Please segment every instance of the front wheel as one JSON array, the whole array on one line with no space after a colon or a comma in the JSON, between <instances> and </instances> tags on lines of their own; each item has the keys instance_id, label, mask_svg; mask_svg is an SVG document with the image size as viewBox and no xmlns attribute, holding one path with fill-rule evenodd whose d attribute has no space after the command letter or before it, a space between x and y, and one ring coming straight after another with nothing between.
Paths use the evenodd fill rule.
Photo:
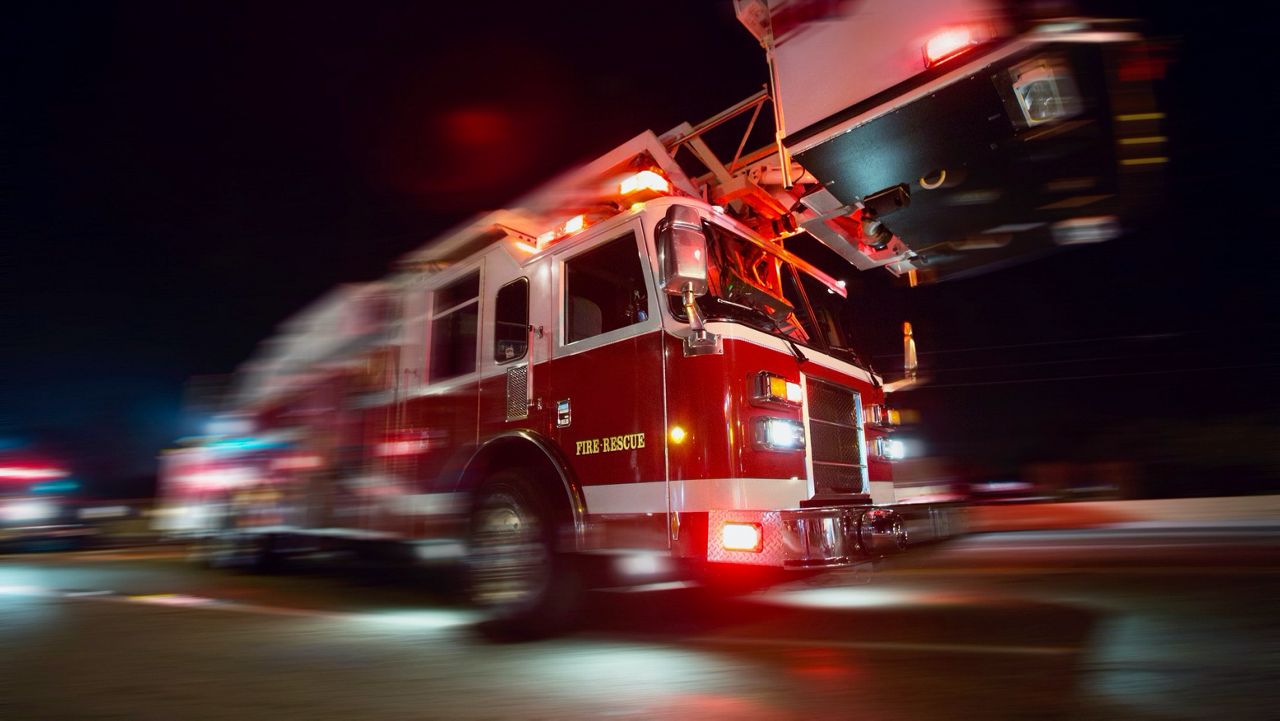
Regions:
<instances>
[{"instance_id":1,"label":"front wheel","mask_svg":"<svg viewBox=\"0 0 1280 721\"><path fill-rule=\"evenodd\" d=\"M482 632L495 639L510 640L541 637L564 629L571 619L577 596L577 581L569 557L556 549L556 520L548 501L535 485L522 475L514 472L503 472L488 479L480 490L472 513L468 560L468 585L472 602L486 612L486 619L479 625Z\"/></svg>"}]
</instances>

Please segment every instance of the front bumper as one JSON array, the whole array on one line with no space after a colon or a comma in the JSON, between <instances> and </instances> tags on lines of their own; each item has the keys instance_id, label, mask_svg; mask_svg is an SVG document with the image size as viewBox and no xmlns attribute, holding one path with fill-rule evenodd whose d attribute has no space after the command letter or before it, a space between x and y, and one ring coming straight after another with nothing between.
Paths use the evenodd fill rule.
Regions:
<instances>
[{"instance_id":1,"label":"front bumper","mask_svg":"<svg viewBox=\"0 0 1280 721\"><path fill-rule=\"evenodd\" d=\"M872 560L903 550L907 544L906 526L901 516L892 509L863 506L827 507L766 511L714 510L708 513L707 561L798 569L839 568ZM759 524L763 534L761 551L726 550L721 543L723 525L730 522Z\"/></svg>"}]
</instances>

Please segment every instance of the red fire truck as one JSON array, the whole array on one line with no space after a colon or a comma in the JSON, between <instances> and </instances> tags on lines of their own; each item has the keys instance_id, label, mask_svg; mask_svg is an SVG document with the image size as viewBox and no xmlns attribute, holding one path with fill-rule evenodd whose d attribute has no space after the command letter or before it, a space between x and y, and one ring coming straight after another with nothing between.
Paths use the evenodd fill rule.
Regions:
<instances>
[{"instance_id":1,"label":"red fire truck","mask_svg":"<svg viewBox=\"0 0 1280 721\"><path fill-rule=\"evenodd\" d=\"M813 15L827 3L738 1L738 14L767 50L772 79L766 91L697 126L683 125L661 136L648 132L500 210L475 218L405 257L380 282L340 287L292 319L241 369L228 413L204 442L166 453L164 492L168 528L198 537L209 561L269 564L290 553L339 547L400 553L414 560L465 559L472 594L501 623L525 629L552 626L567 613L574 586L586 582L638 583L699 573L712 578L744 569L810 570L852 566L955 531L958 518L952 505L905 503L894 488L892 468L903 451L885 395L914 383L914 348L908 331L906 376L888 383L851 349L849 313L844 282L798 253L806 243L857 268L884 267L902 276L946 277L1048 245L1103 239L1114 232L1127 149L1116 134L1149 129L1158 114L1135 106L1111 69L1137 38L1108 24L1075 20L1020 27L985 3L957 2L861 3L862 15ZM724 163L705 141L708 131L767 106L773 107L777 142ZM849 62L851 52L878 72L846 77L823 68Z\"/></svg>"}]
</instances>

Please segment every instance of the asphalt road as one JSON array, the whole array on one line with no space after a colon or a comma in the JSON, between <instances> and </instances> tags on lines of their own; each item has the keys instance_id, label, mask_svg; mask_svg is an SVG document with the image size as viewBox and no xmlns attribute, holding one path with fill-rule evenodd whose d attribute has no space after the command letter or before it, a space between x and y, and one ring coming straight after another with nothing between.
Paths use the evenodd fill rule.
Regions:
<instances>
[{"instance_id":1,"label":"asphalt road","mask_svg":"<svg viewBox=\"0 0 1280 721\"><path fill-rule=\"evenodd\" d=\"M1280 525L988 534L916 551L872 575L837 574L729 601L692 589L590 595L578 631L560 639L507 646L485 642L469 628L474 616L454 600L445 578L364 568L267 576L200 570L168 548L0 556L0 719L737 719L846 718L871 719L1275 719L1280 708Z\"/></svg>"}]
</instances>

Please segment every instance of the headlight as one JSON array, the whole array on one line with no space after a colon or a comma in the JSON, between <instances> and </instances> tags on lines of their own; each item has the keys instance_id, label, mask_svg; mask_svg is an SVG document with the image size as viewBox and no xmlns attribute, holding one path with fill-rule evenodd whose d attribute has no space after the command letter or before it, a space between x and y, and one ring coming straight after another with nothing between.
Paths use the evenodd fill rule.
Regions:
<instances>
[{"instance_id":1,"label":"headlight","mask_svg":"<svg viewBox=\"0 0 1280 721\"><path fill-rule=\"evenodd\" d=\"M1070 72L1063 63L1051 58L1038 58L1022 64L1010 70L1012 78L1012 88L1021 116L1021 124L1030 127L1057 120L1068 118L1078 114L1081 109L1081 102Z\"/></svg>"},{"instance_id":2,"label":"headlight","mask_svg":"<svg viewBox=\"0 0 1280 721\"><path fill-rule=\"evenodd\" d=\"M886 460L893 461L903 460L906 456L906 444L901 440L885 437L880 437L876 439L876 445L877 455Z\"/></svg>"},{"instance_id":3,"label":"headlight","mask_svg":"<svg viewBox=\"0 0 1280 721\"><path fill-rule=\"evenodd\" d=\"M761 418L756 421L754 441L757 448L772 450L802 450L805 446L805 438L803 426L799 421L781 418Z\"/></svg>"},{"instance_id":4,"label":"headlight","mask_svg":"<svg viewBox=\"0 0 1280 721\"><path fill-rule=\"evenodd\" d=\"M23 523L44 520L54 517L57 512L56 506L48 501L36 500L22 500L10 502L0 507L0 516L4 521L16 523Z\"/></svg>"}]
</instances>

